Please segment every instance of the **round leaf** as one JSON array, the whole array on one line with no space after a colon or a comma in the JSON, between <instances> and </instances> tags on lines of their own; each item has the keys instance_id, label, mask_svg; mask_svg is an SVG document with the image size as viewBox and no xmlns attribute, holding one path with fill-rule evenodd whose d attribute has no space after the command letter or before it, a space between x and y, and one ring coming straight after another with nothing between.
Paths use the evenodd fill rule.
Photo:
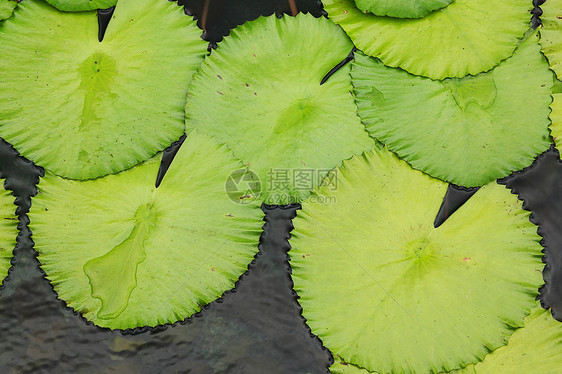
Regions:
<instances>
[{"instance_id":1,"label":"round leaf","mask_svg":"<svg viewBox=\"0 0 562 374\"><path fill-rule=\"evenodd\" d=\"M75 179L90 179L125 170L149 158L181 136L185 128L183 111L188 82L205 55L206 43L200 39L200 31L192 20L184 15L182 8L168 1L134 0L120 0L103 41L98 43L98 25L96 12L62 13L40 0L26 0L19 5L14 16L0 24L0 44L3 48L0 63L0 136L12 144L22 155L60 176Z\"/></svg>"},{"instance_id":2,"label":"round leaf","mask_svg":"<svg viewBox=\"0 0 562 374\"><path fill-rule=\"evenodd\" d=\"M353 0L323 0L324 8L332 20L342 26L358 48L367 54L380 58L385 65L404 69L413 74L439 79L450 77L461 77L489 70L512 54L519 41L529 27L529 11L533 4L527 0L457 0L442 10L434 12L421 19L398 19L367 14L356 8Z\"/></svg>"},{"instance_id":3,"label":"round leaf","mask_svg":"<svg viewBox=\"0 0 562 374\"><path fill-rule=\"evenodd\" d=\"M454 0L354 0L358 8L365 12L369 12L379 16L386 16L402 18L420 18L425 16L431 12L448 6Z\"/></svg>"},{"instance_id":4,"label":"round leaf","mask_svg":"<svg viewBox=\"0 0 562 374\"><path fill-rule=\"evenodd\" d=\"M359 119L353 99L349 66L343 68L324 85L319 85L323 75L338 63L341 55L349 53L353 46L342 30L328 20L301 14L294 18L286 17L279 19L274 16L247 23L234 30L205 61L190 85L186 110L188 130L196 129L213 136L230 148L261 180L265 202L272 204L285 204L302 201L325 174L343 160L373 147L374 143L369 137Z\"/></svg>"},{"instance_id":5,"label":"round leaf","mask_svg":"<svg viewBox=\"0 0 562 374\"><path fill-rule=\"evenodd\" d=\"M459 79L455 78L438 81L412 75L402 70L386 67L379 60L358 53L352 69L352 76L359 113L370 134L385 144L415 168L443 180L469 187L482 185L530 165L537 156L549 147L548 120L550 97L553 75L540 51L536 33L521 44L513 56L489 72Z\"/></svg>"},{"instance_id":6,"label":"round leaf","mask_svg":"<svg viewBox=\"0 0 562 374\"><path fill-rule=\"evenodd\" d=\"M506 343L514 328L520 327L534 305L542 279L541 245L536 226L529 221L529 212L524 211L518 199L503 186L492 184L483 187L439 227L434 229L433 222L448 185L414 170L390 152L382 149L347 161L335 172L338 180L337 191L321 188L304 203L295 220L289 255L295 291L299 294L304 316L312 330L333 353L347 362L369 370L385 373L419 373L449 371L482 360L485 355Z\"/></svg>"},{"instance_id":7,"label":"round leaf","mask_svg":"<svg viewBox=\"0 0 562 374\"><path fill-rule=\"evenodd\" d=\"M223 188L230 173L243 167L227 149L205 136L192 132L183 144L158 189L154 187L160 159L154 158L130 170L91 181L73 181L47 174L40 182L30 215L30 226L41 266L60 298L90 321L99 326L120 329L171 323L187 318L234 286L256 253L263 216L257 203L234 204Z\"/></svg>"}]
</instances>

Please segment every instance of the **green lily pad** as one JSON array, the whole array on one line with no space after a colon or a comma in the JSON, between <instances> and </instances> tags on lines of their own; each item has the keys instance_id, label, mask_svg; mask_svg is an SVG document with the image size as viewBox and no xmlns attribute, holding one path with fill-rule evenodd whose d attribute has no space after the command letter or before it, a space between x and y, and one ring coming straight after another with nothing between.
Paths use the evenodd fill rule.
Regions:
<instances>
[{"instance_id":1,"label":"green lily pad","mask_svg":"<svg viewBox=\"0 0 562 374\"><path fill-rule=\"evenodd\" d=\"M441 79L449 77L463 77L469 74L473 75L489 70L511 55L529 26L531 2L524 0L457 0L442 10L434 12L421 19L401 19L382 17L364 13L355 6L354 0L323 0L324 7L333 21L342 26L358 48L367 54L379 58L386 66L399 67L413 74L426 76L435 79Z\"/></svg>"},{"instance_id":2,"label":"green lily pad","mask_svg":"<svg viewBox=\"0 0 562 374\"><path fill-rule=\"evenodd\" d=\"M324 85L319 84L324 74L339 61L341 55L349 53L353 46L340 27L323 18L317 19L309 15L300 14L295 17L277 17L260 18L236 28L204 62L189 87L186 111L188 131L195 129L216 137L221 143L225 143L261 180L265 202L272 204L285 204L302 201L327 172L343 160L374 146L356 113L348 67L344 67Z\"/></svg>"},{"instance_id":3,"label":"green lily pad","mask_svg":"<svg viewBox=\"0 0 562 374\"><path fill-rule=\"evenodd\" d=\"M543 12L541 19L544 26L540 29L542 50L548 59L551 67L557 75L558 79L562 79L562 2L559 0L549 0L541 6Z\"/></svg>"},{"instance_id":4,"label":"green lily pad","mask_svg":"<svg viewBox=\"0 0 562 374\"><path fill-rule=\"evenodd\" d=\"M458 373L496 374L505 372L516 373L535 373L554 374L559 373L562 363L562 324L553 318L550 312L537 305L526 319L524 327L515 331L506 346L500 348L489 355L481 362L475 365L469 365L464 370L454 371Z\"/></svg>"},{"instance_id":5,"label":"green lily pad","mask_svg":"<svg viewBox=\"0 0 562 374\"><path fill-rule=\"evenodd\" d=\"M94 10L99 9L106 9L116 5L117 0L45 0L50 4L58 9L58 10L67 12L86 11Z\"/></svg>"},{"instance_id":6,"label":"green lily pad","mask_svg":"<svg viewBox=\"0 0 562 374\"><path fill-rule=\"evenodd\" d=\"M0 0L0 21L3 20L10 18L12 14L18 3L18 1L14 0Z\"/></svg>"},{"instance_id":7,"label":"green lily pad","mask_svg":"<svg viewBox=\"0 0 562 374\"><path fill-rule=\"evenodd\" d=\"M562 366L562 357L560 353L562 349L562 324L554 319L549 312L537 305L525 319L525 326L515 331L505 346L499 348L475 365L471 364L463 369L450 371L451 373L462 374L532 373L557 374ZM339 357L335 357L335 362L330 368L331 374L362 374L375 373L344 362Z\"/></svg>"},{"instance_id":8,"label":"green lily pad","mask_svg":"<svg viewBox=\"0 0 562 374\"><path fill-rule=\"evenodd\" d=\"M231 152L206 136L192 132L182 146L158 189L154 187L160 159L156 157L130 170L91 181L71 181L48 173L40 182L30 215L30 226L41 266L58 295L69 306L97 325L114 329L122 329L171 323L187 318L234 286L257 252L263 216L258 203L234 204L223 188L231 172L242 169L242 164L232 156Z\"/></svg>"},{"instance_id":9,"label":"green lily pad","mask_svg":"<svg viewBox=\"0 0 562 374\"><path fill-rule=\"evenodd\" d=\"M513 56L491 71L474 76L436 81L424 77L414 76L402 70L387 67L375 59L358 53L351 72L359 114L371 135L387 145L390 149L417 169L443 180L469 187L480 186L530 165L537 156L549 147L548 120L550 98L553 76L537 42L538 35L534 34L521 44Z\"/></svg>"},{"instance_id":10,"label":"green lily pad","mask_svg":"<svg viewBox=\"0 0 562 374\"><path fill-rule=\"evenodd\" d=\"M183 108L188 84L206 52L206 46L194 21L184 15L182 8L168 1L134 0L120 0L103 41L98 43L98 24L96 12L62 13L41 0L26 0L17 7L14 16L0 24L0 44L3 48L0 63L0 135L24 156L60 176L75 179L90 179L125 170L151 157L179 138L185 129Z\"/></svg>"},{"instance_id":11,"label":"green lily pad","mask_svg":"<svg viewBox=\"0 0 562 374\"><path fill-rule=\"evenodd\" d=\"M453 0L355 0L357 7L364 12L369 12L379 16L387 16L401 18L420 18L425 16L429 13L436 10L444 8L453 2Z\"/></svg>"},{"instance_id":12,"label":"green lily pad","mask_svg":"<svg viewBox=\"0 0 562 374\"><path fill-rule=\"evenodd\" d=\"M8 271L11 266L11 260L13 256L13 250L16 244L16 239L18 232L17 226L18 224L18 219L15 213L16 208L14 204L14 198L11 194L11 191L7 191L3 187L5 179L0 179L0 260L0 287L7 275Z\"/></svg>"},{"instance_id":13,"label":"green lily pad","mask_svg":"<svg viewBox=\"0 0 562 374\"><path fill-rule=\"evenodd\" d=\"M562 148L562 93L556 93L552 95L553 101L551 105L551 111L550 118L552 122L550 126L552 136L555 142L557 148L560 152Z\"/></svg>"},{"instance_id":14,"label":"green lily pad","mask_svg":"<svg viewBox=\"0 0 562 374\"><path fill-rule=\"evenodd\" d=\"M486 374L509 373L532 373L557 374L562 366L562 324L551 317L550 312L545 310L538 304L525 319L523 327L515 331L506 345L487 355L483 361L475 365L470 363L465 369L454 370L450 373L461 374ZM335 362L330 368L331 374L363 374L374 373L342 361L339 357L335 357Z\"/></svg>"},{"instance_id":15,"label":"green lily pad","mask_svg":"<svg viewBox=\"0 0 562 374\"><path fill-rule=\"evenodd\" d=\"M488 353L506 344L514 329L522 326L524 318L534 306L542 278L541 246L536 226L529 221L529 212L523 210L520 201L504 187L494 183L484 186L438 228L434 228L433 222L447 188L447 184L414 170L387 150L375 151L353 158L333 172L338 181L337 189L319 188L295 218L289 255L294 285L307 322L311 329L335 355L347 362L368 370L386 373L420 373L448 371L481 361Z\"/></svg>"}]
</instances>

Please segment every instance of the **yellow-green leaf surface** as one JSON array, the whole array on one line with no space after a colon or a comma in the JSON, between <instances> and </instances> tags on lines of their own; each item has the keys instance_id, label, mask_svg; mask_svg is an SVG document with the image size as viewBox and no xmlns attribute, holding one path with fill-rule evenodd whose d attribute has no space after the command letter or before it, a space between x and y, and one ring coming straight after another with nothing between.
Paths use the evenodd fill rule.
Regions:
<instances>
[{"instance_id":1,"label":"yellow-green leaf surface","mask_svg":"<svg viewBox=\"0 0 562 374\"><path fill-rule=\"evenodd\" d=\"M561 144L562 146L562 93L555 93L552 95L553 101L551 105L551 110L550 118L552 122L550 126L552 136L559 151L562 149Z\"/></svg>"},{"instance_id":2,"label":"yellow-green leaf surface","mask_svg":"<svg viewBox=\"0 0 562 374\"><path fill-rule=\"evenodd\" d=\"M45 0L53 6L62 11L72 12L77 11L86 11L100 9L107 9L117 4L117 0Z\"/></svg>"},{"instance_id":3,"label":"yellow-green leaf surface","mask_svg":"<svg viewBox=\"0 0 562 374\"><path fill-rule=\"evenodd\" d=\"M483 361L475 365L469 365L465 369L453 373L474 374L525 373L558 374L562 365L562 324L551 316L550 312L537 305L526 319L524 327L515 331L506 346L502 347L488 355Z\"/></svg>"},{"instance_id":4,"label":"yellow-green leaf surface","mask_svg":"<svg viewBox=\"0 0 562 374\"><path fill-rule=\"evenodd\" d=\"M470 364L466 368L451 371L455 374L478 374L527 373L558 374L562 365L562 324L554 319L549 312L537 305L525 319L523 327L516 330L511 337L508 344L487 355L484 360L476 364ZM342 361L339 357L335 357L335 362L330 368L331 374L363 374L374 373Z\"/></svg>"},{"instance_id":5,"label":"yellow-green leaf surface","mask_svg":"<svg viewBox=\"0 0 562 374\"><path fill-rule=\"evenodd\" d=\"M369 12L379 16L387 16L401 18L420 18L425 16L429 13L436 10L441 9L449 5L454 0L354 0L358 8L365 12Z\"/></svg>"},{"instance_id":6,"label":"yellow-green leaf surface","mask_svg":"<svg viewBox=\"0 0 562 374\"><path fill-rule=\"evenodd\" d=\"M18 3L18 1L14 0L0 0L0 21L9 18L12 14Z\"/></svg>"},{"instance_id":7,"label":"yellow-green leaf surface","mask_svg":"<svg viewBox=\"0 0 562 374\"><path fill-rule=\"evenodd\" d=\"M30 214L30 226L41 266L60 298L90 321L99 326L120 329L171 323L187 318L231 288L245 270L257 251L263 215L257 203L235 204L224 190L225 181L232 172L242 168L242 164L233 157L231 152L208 137L192 132L184 143L158 189L154 185L159 166L159 158L154 158L130 170L91 181L70 181L48 173L40 182Z\"/></svg>"},{"instance_id":8,"label":"yellow-green leaf surface","mask_svg":"<svg viewBox=\"0 0 562 374\"><path fill-rule=\"evenodd\" d=\"M0 179L0 285L2 285L5 278L11 265L11 260L13 256L13 250L16 244L18 218L15 214L16 207L14 204L14 198L11 194L11 191L4 190L4 179Z\"/></svg>"},{"instance_id":9,"label":"yellow-green leaf surface","mask_svg":"<svg viewBox=\"0 0 562 374\"><path fill-rule=\"evenodd\" d=\"M98 24L96 12L62 13L41 0L24 0L16 9L14 16L0 24L0 44L2 51L0 63L0 136L13 145L22 155L57 175L73 179L91 179L127 169L151 157L179 138L185 129L183 110L188 83L206 53L206 46L194 21L185 15L182 8L171 2L146 0L120 0L102 42L98 42Z\"/></svg>"},{"instance_id":10,"label":"yellow-green leaf surface","mask_svg":"<svg viewBox=\"0 0 562 374\"><path fill-rule=\"evenodd\" d=\"M347 362L369 370L384 373L422 373L448 371L481 361L488 353L506 344L514 329L522 326L524 318L534 306L539 286L543 284L540 240L536 226L529 221L529 212L523 210L520 201L504 187L494 183L484 186L438 228L434 228L433 223L448 184L414 170L385 149L346 161L335 173L338 183L335 192L323 186L307 201L295 219L289 254L293 281L307 323L328 349Z\"/></svg>"},{"instance_id":11,"label":"yellow-green leaf surface","mask_svg":"<svg viewBox=\"0 0 562 374\"><path fill-rule=\"evenodd\" d=\"M540 49L536 32L520 45L514 55L489 72L462 78L454 78L437 81L413 75L399 69L386 67L377 59L358 53L351 72L359 114L371 135L382 142L415 168L442 180L469 187L482 185L530 165L537 156L549 147L550 141L548 130L551 98L551 89L554 77Z\"/></svg>"},{"instance_id":12,"label":"yellow-green leaf surface","mask_svg":"<svg viewBox=\"0 0 562 374\"><path fill-rule=\"evenodd\" d=\"M543 11L541 19L543 26L540 30L542 50L548 59L551 67L557 75L558 79L562 79L562 0L547 0L541 7Z\"/></svg>"},{"instance_id":13,"label":"yellow-green leaf surface","mask_svg":"<svg viewBox=\"0 0 562 374\"><path fill-rule=\"evenodd\" d=\"M375 146L358 118L353 100L349 66L345 67L321 87L320 82L327 71L352 49L353 45L340 28L328 20L301 14L296 17L277 17L260 18L236 28L204 62L189 88L186 112L188 131L195 129L213 136L230 148L261 180L264 200L270 204L286 204L302 201L327 172L343 160Z\"/></svg>"},{"instance_id":14,"label":"yellow-green leaf surface","mask_svg":"<svg viewBox=\"0 0 562 374\"><path fill-rule=\"evenodd\" d=\"M333 21L342 26L358 48L367 54L379 58L386 66L399 67L413 74L426 76L435 79L442 79L448 77L463 77L468 74L476 74L489 70L512 54L519 41L529 27L530 18L529 11L532 7L532 3L526 0L456 0L445 8L431 13L425 17L418 19L399 19L388 17L382 17L363 12L355 6L354 0L323 0L324 7Z\"/></svg>"}]
</instances>

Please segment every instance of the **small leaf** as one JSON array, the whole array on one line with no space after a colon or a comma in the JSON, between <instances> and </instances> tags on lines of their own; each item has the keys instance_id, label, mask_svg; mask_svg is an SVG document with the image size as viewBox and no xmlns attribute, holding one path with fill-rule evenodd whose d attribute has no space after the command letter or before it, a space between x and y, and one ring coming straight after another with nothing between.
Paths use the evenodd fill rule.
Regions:
<instances>
[{"instance_id":1,"label":"small leaf","mask_svg":"<svg viewBox=\"0 0 562 374\"><path fill-rule=\"evenodd\" d=\"M386 66L399 67L413 74L438 79L453 77L461 78L469 74L474 75L491 69L501 61L512 55L517 45L529 28L529 11L533 5L527 0L456 0L445 8L433 12L422 18L414 19L402 19L378 16L363 12L355 6L354 0L323 0L324 8L332 20L343 28L358 48L367 54L379 58Z\"/></svg>"},{"instance_id":2,"label":"small leaf","mask_svg":"<svg viewBox=\"0 0 562 374\"><path fill-rule=\"evenodd\" d=\"M83 11L87 11L99 9L106 9L116 5L118 0L44 0L56 8L61 11L70 12Z\"/></svg>"},{"instance_id":3,"label":"small leaf","mask_svg":"<svg viewBox=\"0 0 562 374\"><path fill-rule=\"evenodd\" d=\"M0 0L0 21L10 18L12 14L18 3L18 1L16 0Z\"/></svg>"},{"instance_id":4,"label":"small leaf","mask_svg":"<svg viewBox=\"0 0 562 374\"><path fill-rule=\"evenodd\" d=\"M420 18L425 16L429 13L436 10L441 9L449 5L454 0L355 0L358 8L365 12L369 12L379 16L387 16L401 18Z\"/></svg>"}]
</instances>

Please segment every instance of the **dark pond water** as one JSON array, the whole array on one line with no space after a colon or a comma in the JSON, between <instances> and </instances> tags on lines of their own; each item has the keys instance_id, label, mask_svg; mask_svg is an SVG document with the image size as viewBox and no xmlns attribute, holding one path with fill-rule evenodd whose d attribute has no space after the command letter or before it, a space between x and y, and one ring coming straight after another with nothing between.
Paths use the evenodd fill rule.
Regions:
<instances>
[{"instance_id":1,"label":"dark pond water","mask_svg":"<svg viewBox=\"0 0 562 374\"><path fill-rule=\"evenodd\" d=\"M236 287L189 320L172 326L121 333L104 330L89 324L70 310L59 300L39 269L29 231L26 226L30 200L42 171L16 154L9 144L0 140L0 177L6 178L6 188L14 191L21 219L19 235L11 272L0 294L0 373L257 373L326 373L332 357L317 338L311 335L303 320L292 286L287 254L289 247L288 240L298 205L284 207L263 206L266 217L258 255ZM562 166L557 151L552 148L539 157L533 166L501 181L525 199L525 207L533 211L532 221L539 224L548 263L545 278L547 285L541 292L544 306L553 308L558 319L562 320ZM284 0L211 0L205 20L205 39L214 42L219 41L234 26L263 15L290 13L289 3ZM451 188L439 221L451 214L458 202L470 197L466 190ZM196 16L201 26L205 0L180 0L188 13ZM321 17L321 7L316 0L296 1L297 8Z\"/></svg>"}]
</instances>

